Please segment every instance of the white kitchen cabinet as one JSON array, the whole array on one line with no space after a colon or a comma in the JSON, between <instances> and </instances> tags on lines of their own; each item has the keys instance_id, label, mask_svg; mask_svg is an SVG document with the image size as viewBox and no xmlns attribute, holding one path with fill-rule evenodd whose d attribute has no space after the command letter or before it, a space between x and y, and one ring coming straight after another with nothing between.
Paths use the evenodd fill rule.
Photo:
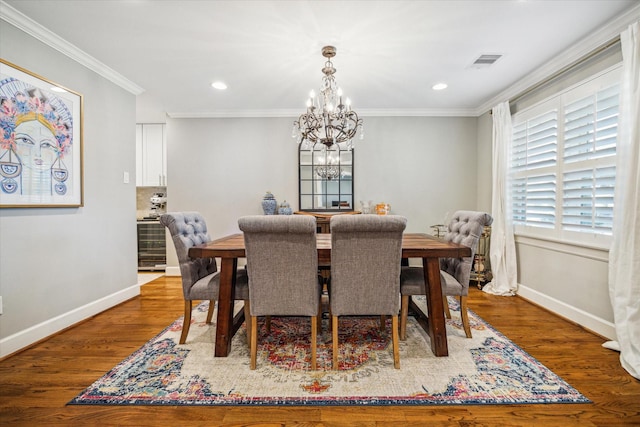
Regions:
<instances>
[{"instance_id":1,"label":"white kitchen cabinet","mask_svg":"<svg viewBox=\"0 0 640 427\"><path fill-rule=\"evenodd\" d=\"M137 161L136 186L167 186L166 172L167 168L166 151L166 133L164 124L136 124L136 151Z\"/></svg>"}]
</instances>

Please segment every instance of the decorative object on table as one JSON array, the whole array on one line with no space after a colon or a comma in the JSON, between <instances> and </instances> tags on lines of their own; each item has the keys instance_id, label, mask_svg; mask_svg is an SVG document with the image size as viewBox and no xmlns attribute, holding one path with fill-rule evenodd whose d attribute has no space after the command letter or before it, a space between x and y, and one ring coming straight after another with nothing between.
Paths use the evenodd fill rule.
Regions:
<instances>
[{"instance_id":1,"label":"decorative object on table","mask_svg":"<svg viewBox=\"0 0 640 427\"><path fill-rule=\"evenodd\" d=\"M179 319L79 394L69 403L77 405L145 405L208 406L264 406L405 405L412 406L463 405L591 403L586 397L496 330L473 312L469 313L474 338L467 339L462 331L456 299L450 298L453 318L446 321L449 355L444 361L423 350L428 346L422 329L413 316L409 318L406 340L400 348L402 369L393 369L390 359L388 334L379 332L380 317L345 317L341 322L341 342L348 343L357 356L343 362L341 371L331 371L331 333L328 328L329 319L324 319L323 334L318 334L317 371L309 370L309 320L303 317L273 318L270 333L259 322L258 353L262 362L258 371L250 371L247 362L249 355L245 331L242 327L232 339L231 358L215 358L212 349L216 326L205 322L209 303L204 302L194 309L190 338L187 345L177 345L183 321ZM422 296L413 298L418 306L426 311L426 298ZM242 302L237 302L237 310L241 310Z\"/></svg>"},{"instance_id":2,"label":"decorative object on table","mask_svg":"<svg viewBox=\"0 0 640 427\"><path fill-rule=\"evenodd\" d=\"M0 97L2 101L0 112L0 207L78 207L83 205L82 125L83 105L83 96L11 63L0 59Z\"/></svg>"},{"instance_id":3,"label":"decorative object on table","mask_svg":"<svg viewBox=\"0 0 640 427\"><path fill-rule=\"evenodd\" d=\"M376 205L376 214L381 215L386 215L390 213L391 211L390 204L382 203L380 203Z\"/></svg>"},{"instance_id":4,"label":"decorative object on table","mask_svg":"<svg viewBox=\"0 0 640 427\"><path fill-rule=\"evenodd\" d=\"M370 200L368 201L361 201L360 200L361 210L363 214L367 214L371 213L371 210L373 202Z\"/></svg>"},{"instance_id":5,"label":"decorative object on table","mask_svg":"<svg viewBox=\"0 0 640 427\"><path fill-rule=\"evenodd\" d=\"M447 230L447 226L443 224L436 224L429 227L433 230L431 234L436 237L441 238L443 237Z\"/></svg>"},{"instance_id":6,"label":"decorative object on table","mask_svg":"<svg viewBox=\"0 0 640 427\"><path fill-rule=\"evenodd\" d=\"M269 191L267 191L267 192L263 198L262 203L262 207L265 215L272 215L276 214L277 202L273 194Z\"/></svg>"},{"instance_id":7,"label":"decorative object on table","mask_svg":"<svg viewBox=\"0 0 640 427\"><path fill-rule=\"evenodd\" d=\"M294 123L292 136L300 143L304 143L308 150L319 143L329 148L335 144L345 144L350 150L353 145L352 139L360 130L360 138L363 139L363 122L351 108L351 101L347 97L343 102L343 93L336 83L334 75L336 71L331 60L336 54L336 48L332 46L323 46L322 55L327 59L321 71L324 75L319 97L316 97L316 93L312 90L307 101L307 110Z\"/></svg>"},{"instance_id":8,"label":"decorative object on table","mask_svg":"<svg viewBox=\"0 0 640 427\"><path fill-rule=\"evenodd\" d=\"M292 215L293 212L291 206L290 208L290 204L285 200L284 202L280 204L278 211L278 214L281 215Z\"/></svg>"}]
</instances>

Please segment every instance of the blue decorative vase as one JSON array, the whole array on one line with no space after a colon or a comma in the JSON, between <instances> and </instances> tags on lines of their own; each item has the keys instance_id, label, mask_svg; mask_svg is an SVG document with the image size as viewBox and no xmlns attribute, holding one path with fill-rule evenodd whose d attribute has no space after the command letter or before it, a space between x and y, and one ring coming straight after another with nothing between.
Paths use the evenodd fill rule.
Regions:
<instances>
[{"instance_id":1,"label":"blue decorative vase","mask_svg":"<svg viewBox=\"0 0 640 427\"><path fill-rule=\"evenodd\" d=\"M286 202L286 200L279 206L278 213L280 215L292 215L292 208L291 208L289 203Z\"/></svg>"},{"instance_id":2,"label":"blue decorative vase","mask_svg":"<svg viewBox=\"0 0 640 427\"><path fill-rule=\"evenodd\" d=\"M268 191L263 198L262 203L262 207L265 215L273 215L276 213L277 203L276 199L272 193Z\"/></svg>"}]
</instances>

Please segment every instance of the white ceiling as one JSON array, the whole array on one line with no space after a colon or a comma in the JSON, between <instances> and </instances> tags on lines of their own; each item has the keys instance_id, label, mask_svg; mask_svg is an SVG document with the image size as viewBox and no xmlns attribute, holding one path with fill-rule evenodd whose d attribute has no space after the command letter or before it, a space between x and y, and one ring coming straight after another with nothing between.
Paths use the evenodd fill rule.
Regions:
<instances>
[{"instance_id":1,"label":"white ceiling","mask_svg":"<svg viewBox=\"0 0 640 427\"><path fill-rule=\"evenodd\" d=\"M138 121L155 121L166 113L173 117L294 116L302 112L309 89L319 89L324 61L320 51L326 44L337 46L336 79L361 115L478 115L488 110L499 97L531 84L562 62L577 58L620 31L620 24L639 14L639 0L545 1L541 0L497 1L315 1L109 0L5 0L0 7L21 20L33 20L133 83L133 92L142 89L137 105ZM480 69L471 66L480 54L503 54L493 66ZM209 85L217 79L228 83L227 91L217 91ZM430 88L437 82L448 82L449 88L438 93Z\"/></svg>"}]
</instances>

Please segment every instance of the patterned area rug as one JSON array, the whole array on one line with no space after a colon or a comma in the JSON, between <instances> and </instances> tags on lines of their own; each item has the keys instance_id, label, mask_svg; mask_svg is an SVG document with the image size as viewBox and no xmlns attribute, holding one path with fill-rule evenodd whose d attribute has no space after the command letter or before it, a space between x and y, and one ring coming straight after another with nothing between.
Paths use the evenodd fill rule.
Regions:
<instances>
[{"instance_id":1,"label":"patterned area rug","mask_svg":"<svg viewBox=\"0 0 640 427\"><path fill-rule=\"evenodd\" d=\"M310 371L309 320L304 318L273 318L270 333L260 324L257 370L249 370L249 354L245 329L241 328L233 339L231 355L226 358L213 358L215 326L204 324L208 302L201 303L195 310L186 344L178 345L182 323L179 319L72 400L69 404L126 405L449 405L474 404L589 403L588 399L501 334L472 312L470 316L473 338L467 340L461 326L457 304L451 299L452 319L447 321L449 357L435 357L430 349L428 336L410 315L406 341L400 343L400 370L394 369L390 341L390 319L384 332L379 331L379 318L340 318L340 370L331 370L331 334L328 330L329 319L323 320L323 333L318 336L318 371Z\"/></svg>"}]
</instances>

